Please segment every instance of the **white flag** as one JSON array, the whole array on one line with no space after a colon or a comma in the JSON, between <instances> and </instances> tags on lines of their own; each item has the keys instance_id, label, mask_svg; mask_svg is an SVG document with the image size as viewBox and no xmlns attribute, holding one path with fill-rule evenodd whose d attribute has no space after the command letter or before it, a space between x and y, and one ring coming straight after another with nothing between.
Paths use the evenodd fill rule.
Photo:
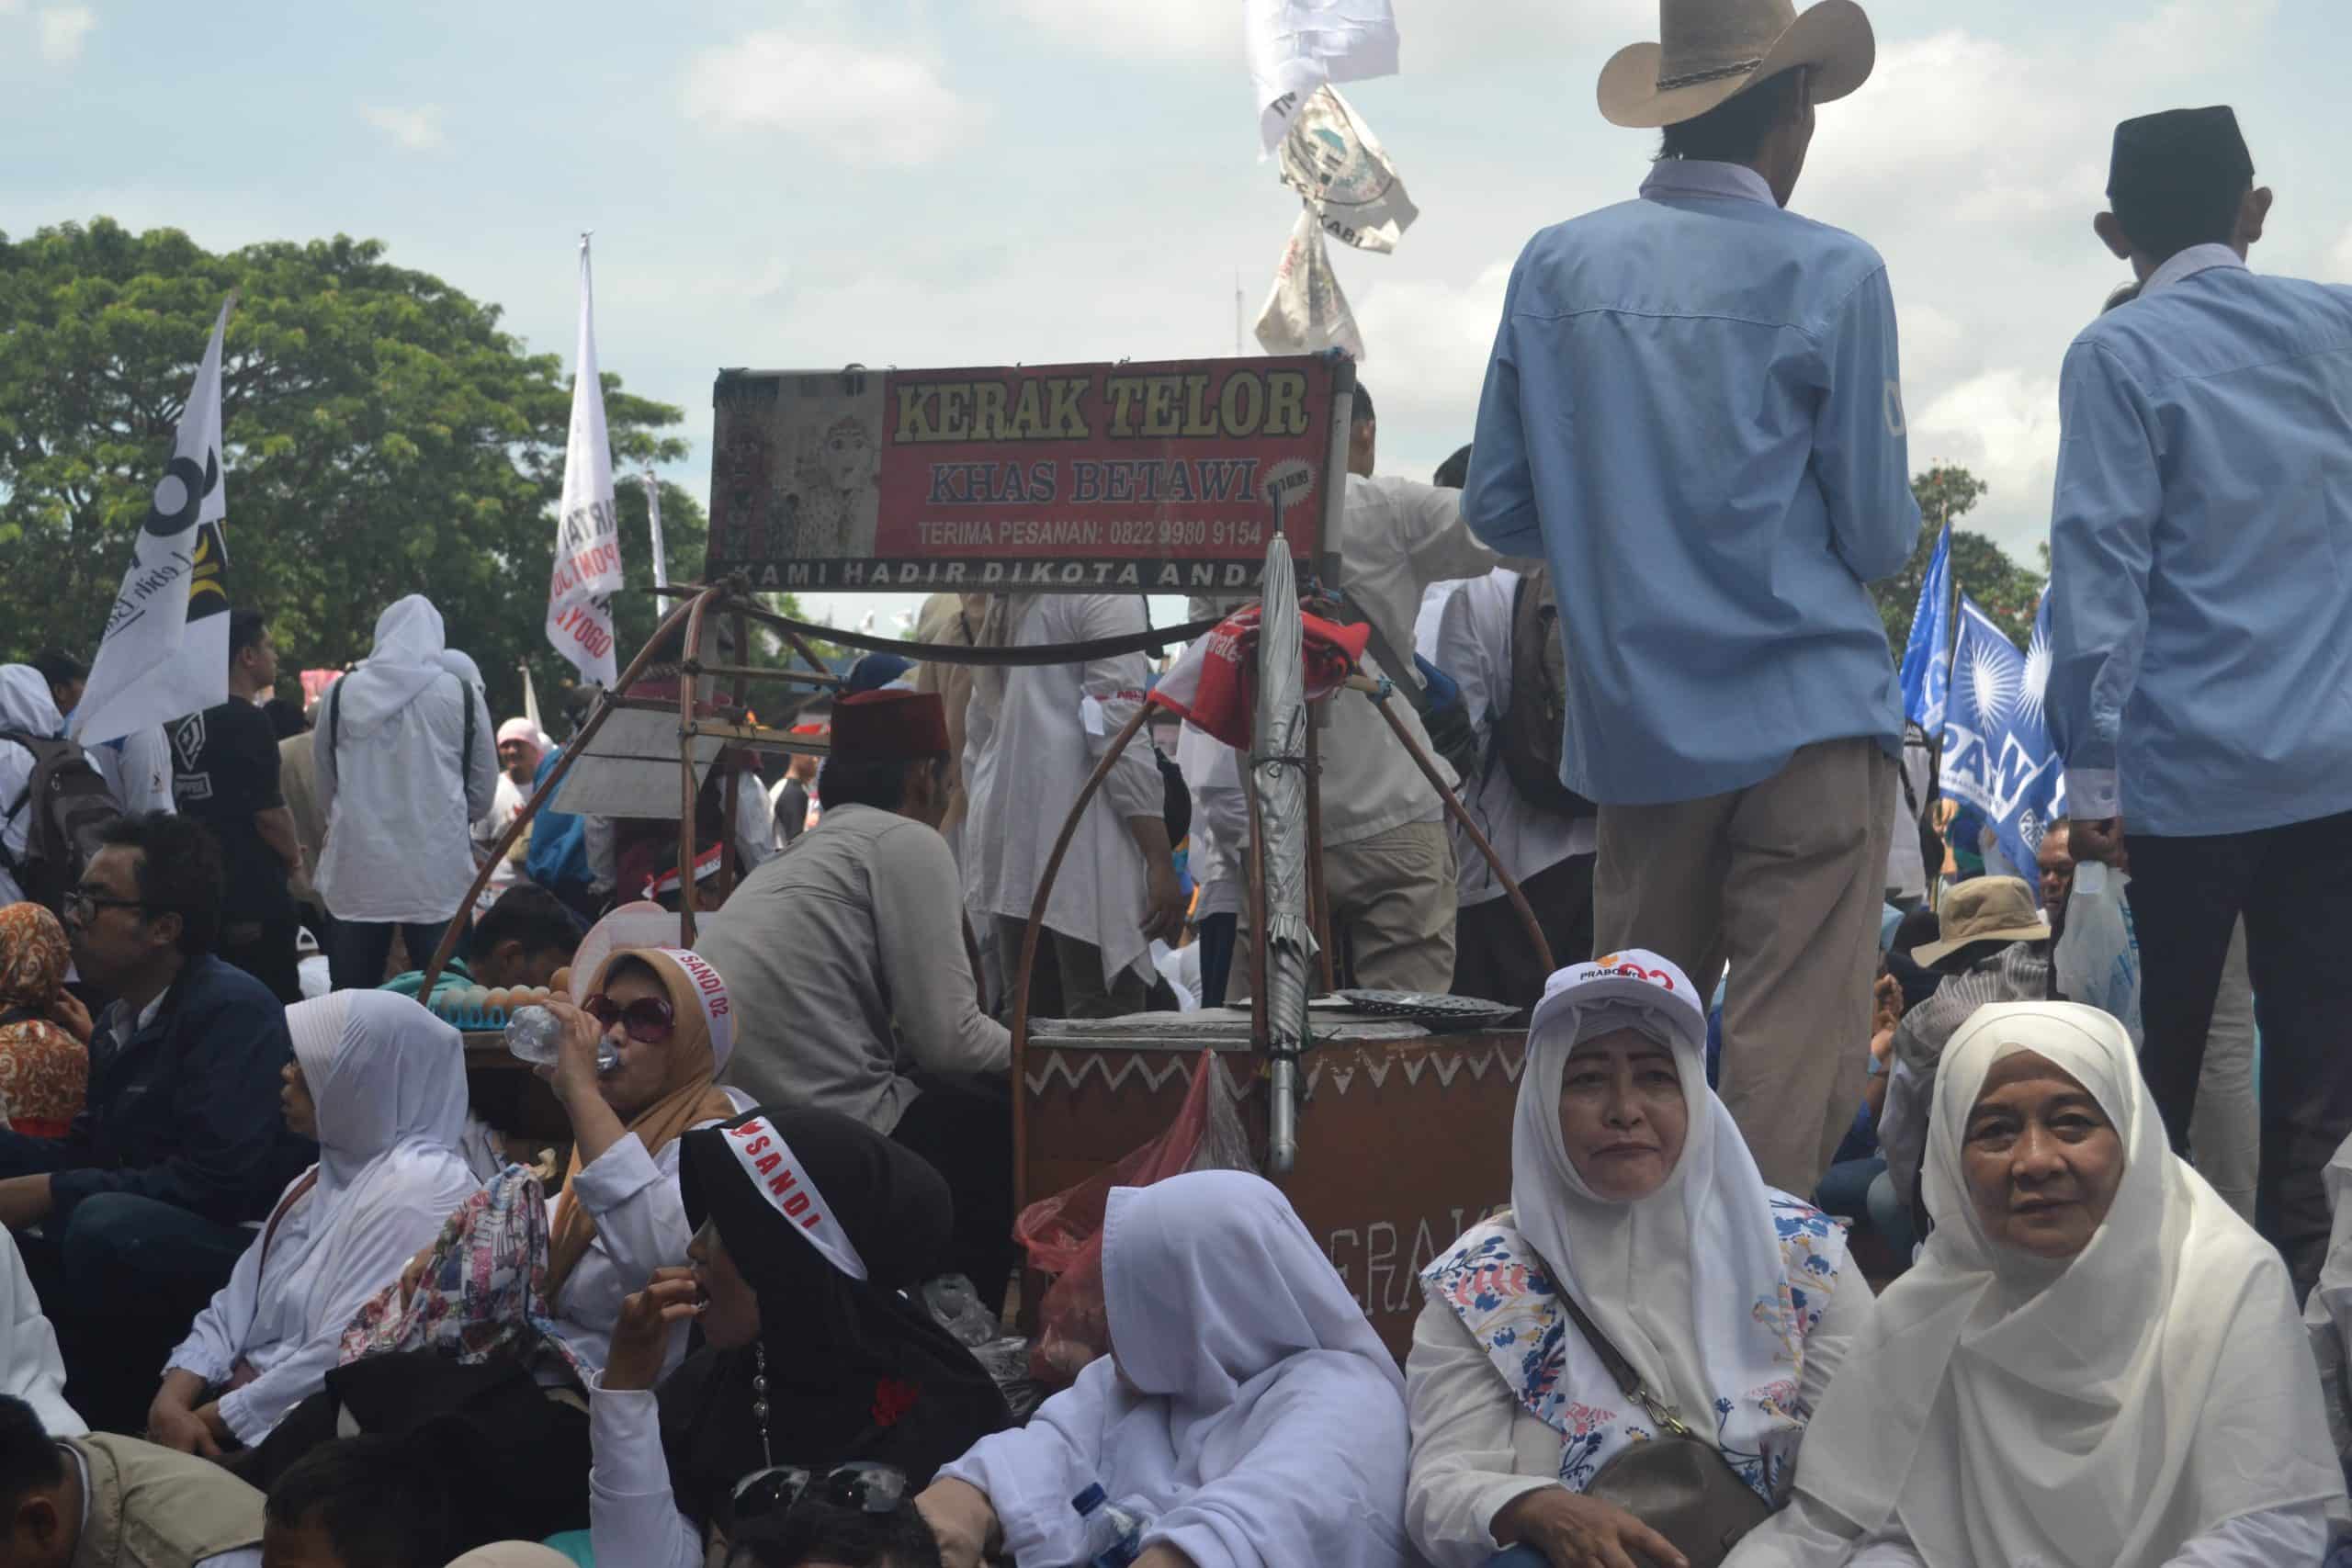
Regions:
<instances>
[{"instance_id":1,"label":"white flag","mask_svg":"<svg viewBox=\"0 0 2352 1568\"><path fill-rule=\"evenodd\" d=\"M1279 355L1309 353L1338 347L1360 362L1364 356L1361 334L1333 270L1315 213L1310 207L1303 210L1284 251L1271 294L1255 327L1256 336L1267 354Z\"/></svg>"},{"instance_id":2,"label":"white flag","mask_svg":"<svg viewBox=\"0 0 2352 1568\"><path fill-rule=\"evenodd\" d=\"M236 299L232 293L216 321L175 434L174 452L133 545L133 558L108 616L73 728L74 739L92 747L226 702L229 615L220 399L222 345L226 321Z\"/></svg>"},{"instance_id":3,"label":"white flag","mask_svg":"<svg viewBox=\"0 0 2352 1568\"><path fill-rule=\"evenodd\" d=\"M575 381L546 629L551 642L586 681L608 686L616 680L615 637L608 598L623 582L608 441L593 334L593 290L588 237L583 233L580 246L580 312Z\"/></svg>"},{"instance_id":4,"label":"white flag","mask_svg":"<svg viewBox=\"0 0 2352 1568\"><path fill-rule=\"evenodd\" d=\"M650 470L639 479L646 499L654 583L657 588L667 588L669 580L666 566L666 548L660 507L658 478Z\"/></svg>"},{"instance_id":5,"label":"white flag","mask_svg":"<svg viewBox=\"0 0 2352 1568\"><path fill-rule=\"evenodd\" d=\"M1400 48L1391 0L1244 0L1245 41L1257 107L1261 115L1261 156L1270 155L1282 145L1292 120L1316 89L1327 83L1363 80L1397 73Z\"/></svg>"},{"instance_id":6,"label":"white flag","mask_svg":"<svg viewBox=\"0 0 2352 1568\"><path fill-rule=\"evenodd\" d=\"M1389 254L1419 215L1377 137L1334 86L1318 87L1297 115L1283 145L1280 164L1283 181L1304 197L1327 233L1355 249Z\"/></svg>"}]
</instances>

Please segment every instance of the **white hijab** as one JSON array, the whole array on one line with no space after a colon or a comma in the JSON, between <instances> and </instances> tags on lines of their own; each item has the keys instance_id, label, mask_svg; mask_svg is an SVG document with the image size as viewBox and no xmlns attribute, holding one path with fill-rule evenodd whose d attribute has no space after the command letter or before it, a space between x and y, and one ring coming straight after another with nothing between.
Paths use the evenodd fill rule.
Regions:
<instances>
[{"instance_id":1,"label":"white hijab","mask_svg":"<svg viewBox=\"0 0 2352 1568\"><path fill-rule=\"evenodd\" d=\"M355 739L364 738L384 726L436 679L453 671L443 662L445 634L442 615L424 594L410 594L384 609L377 623L373 649L368 660L338 682L339 694L335 699L336 722L343 733Z\"/></svg>"},{"instance_id":2,"label":"white hijab","mask_svg":"<svg viewBox=\"0 0 2352 1568\"><path fill-rule=\"evenodd\" d=\"M56 706L49 683L39 671L26 664L0 665L0 728L24 732L44 739L62 735L64 720Z\"/></svg>"},{"instance_id":3,"label":"white hijab","mask_svg":"<svg viewBox=\"0 0 2352 1568\"><path fill-rule=\"evenodd\" d=\"M1399 1369L1285 1198L1266 1181L1243 1172L1201 1171L1110 1194L1103 1232L1102 1277L1113 1354L1088 1365L1072 1388L1046 1402L1027 1427L990 1436L940 1474L967 1481L988 1494L1003 1525L1009 1555L1023 1562L1065 1563L1080 1559L1084 1535L1070 1499L1098 1479L1111 1499L1141 1498L1156 1530L1199 1562L1317 1563L1321 1568L1402 1568L1411 1561L1401 1521L1410 1438Z\"/></svg>"},{"instance_id":4,"label":"white hijab","mask_svg":"<svg viewBox=\"0 0 2352 1568\"><path fill-rule=\"evenodd\" d=\"M1704 1020L1695 990L1677 966L1656 955L1631 950L1601 964L1575 966L1554 975L1532 1017L1512 1132L1513 1224L1542 1258L1556 1284L1570 1294L1660 1397L1701 1437L1735 1450L1759 1451L1768 1427L1794 1426L1790 1417L1768 1416L1759 1396L1793 1381L1786 1268L1767 1188L1736 1125L1704 1077ZM1629 1026L1671 1049L1689 1115L1682 1155L1659 1189L1632 1202L1602 1199L1583 1182L1566 1149L1558 1113L1565 1066L1577 1043ZM1722 1398L1735 1406L1720 1434L1713 1414Z\"/></svg>"},{"instance_id":5,"label":"white hijab","mask_svg":"<svg viewBox=\"0 0 2352 1568\"><path fill-rule=\"evenodd\" d=\"M434 1194L425 1205L446 1214L478 1186L461 1154L469 1101L461 1034L413 999L389 991L345 990L288 1007L286 1018L296 1058L316 1111L321 1154L315 1184L300 1202L310 1210L304 1235L291 1248L274 1247L267 1260L272 1280L298 1283L318 1309L349 1286L354 1271L366 1271L353 1249L368 1247L371 1209L415 1201L420 1186Z\"/></svg>"},{"instance_id":6,"label":"white hijab","mask_svg":"<svg viewBox=\"0 0 2352 1568\"><path fill-rule=\"evenodd\" d=\"M1890 1287L1806 1436L1797 1487L1865 1531L1899 1529L1931 1568L2036 1562L2052 1568L2160 1568L2191 1539L2241 1515L2344 1497L2284 1263L2188 1166L2174 1156L2122 1026L2103 1011L2073 1003L2017 1003L1981 1007L1946 1047L1932 1111L1923 1191L1939 1222L1918 1263ZM1968 1194L1962 1157L1966 1124L1989 1072L2005 1057L2030 1050L2055 1064L2089 1091L2116 1128L2127 1162L2105 1223L2073 1260L2054 1266L1993 1243Z\"/></svg>"}]
</instances>

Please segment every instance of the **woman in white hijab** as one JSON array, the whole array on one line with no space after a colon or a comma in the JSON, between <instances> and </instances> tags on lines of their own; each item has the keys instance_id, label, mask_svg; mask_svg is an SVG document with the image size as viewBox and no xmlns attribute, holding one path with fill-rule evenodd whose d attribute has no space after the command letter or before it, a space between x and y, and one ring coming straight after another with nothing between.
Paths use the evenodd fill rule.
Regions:
<instances>
[{"instance_id":1,"label":"woman in white hijab","mask_svg":"<svg viewBox=\"0 0 2352 1568\"><path fill-rule=\"evenodd\" d=\"M1285 1198L1267 1182L1244 1172L1188 1173L1143 1189L1114 1189L1106 1211L1102 1267L1112 1354L1087 1366L1072 1387L1046 1402L1025 1427L982 1438L917 1498L939 1538L946 1568L975 1568L984 1551L1043 1568L1086 1562L1087 1528L1072 1501L1091 1485L1146 1519L1135 1568L1402 1567L1411 1562L1399 1515L1408 1442L1396 1364Z\"/></svg>"},{"instance_id":2,"label":"woman in white hijab","mask_svg":"<svg viewBox=\"0 0 2352 1568\"><path fill-rule=\"evenodd\" d=\"M312 738L319 807L327 818L325 842L312 882L336 923L328 955L336 988L370 988L381 983L394 929L401 929L413 964L420 968L463 900L475 872L470 824L490 812L498 775L492 724L473 661L445 649L442 615L424 595L410 594L386 608L377 623L373 650L366 661L327 689Z\"/></svg>"},{"instance_id":3,"label":"woman in white hijab","mask_svg":"<svg viewBox=\"0 0 2352 1568\"><path fill-rule=\"evenodd\" d=\"M1738 1568L2316 1568L2345 1499L2284 1263L2169 1146L2124 1028L2104 1012L2071 1003L2018 1003L1982 1007L1947 1046L1930 1123L1923 1193L1939 1222L1919 1261L1887 1291L1853 1354L1858 1373L1833 1387L1804 1446L1794 1506L1749 1537L1730 1561Z\"/></svg>"},{"instance_id":4,"label":"woman in white hijab","mask_svg":"<svg viewBox=\"0 0 2352 1568\"><path fill-rule=\"evenodd\" d=\"M1766 1506L1781 1498L1806 1422L1871 1307L1870 1287L1846 1256L1843 1228L1815 1209L1766 1186L1736 1127L1703 1077L1705 1022L1698 992L1675 964L1649 952L1632 950L1555 973L1532 1015L1512 1135L1512 1209L1468 1232L1421 1274L1427 1299L1408 1363L1414 1450L1407 1516L1416 1546L1440 1568L1474 1568L1512 1547L1504 1561L1560 1568L1617 1568L1630 1561L1679 1568L1687 1560L1646 1521L1586 1491L1613 1458L1658 1434L1659 1416L1623 1393L1566 1307L1573 1300L1640 1376L1644 1392L1686 1424Z\"/></svg>"},{"instance_id":5,"label":"woman in white hijab","mask_svg":"<svg viewBox=\"0 0 2352 1568\"><path fill-rule=\"evenodd\" d=\"M150 1439L208 1457L259 1443L297 1403L321 1391L352 1317L474 1191L478 1183L459 1151L469 1101L460 1034L410 998L381 991L344 991L287 1009L294 1052L282 1098L288 1129L320 1143L320 1162L291 1184L232 1274L173 1354L150 1416Z\"/></svg>"}]
</instances>

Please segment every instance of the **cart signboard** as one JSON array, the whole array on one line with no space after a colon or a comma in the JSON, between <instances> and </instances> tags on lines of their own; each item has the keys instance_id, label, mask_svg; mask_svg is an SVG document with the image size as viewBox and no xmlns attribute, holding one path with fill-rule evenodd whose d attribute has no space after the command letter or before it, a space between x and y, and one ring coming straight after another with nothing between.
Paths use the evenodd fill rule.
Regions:
<instances>
[{"instance_id":1,"label":"cart signboard","mask_svg":"<svg viewBox=\"0 0 2352 1568\"><path fill-rule=\"evenodd\" d=\"M741 571L755 591L1250 592L1259 582L1271 530L1283 528L1302 562L1332 550L1344 502L1345 419L1354 369L1337 355L1287 357L928 370L722 371L716 385L707 582Z\"/></svg>"}]
</instances>

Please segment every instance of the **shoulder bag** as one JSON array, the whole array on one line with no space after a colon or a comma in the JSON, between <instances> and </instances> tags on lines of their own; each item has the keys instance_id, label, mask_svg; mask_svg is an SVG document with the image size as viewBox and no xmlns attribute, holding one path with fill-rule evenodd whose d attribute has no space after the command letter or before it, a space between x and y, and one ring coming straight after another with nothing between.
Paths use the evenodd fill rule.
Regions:
<instances>
[{"instance_id":1,"label":"shoulder bag","mask_svg":"<svg viewBox=\"0 0 2352 1568\"><path fill-rule=\"evenodd\" d=\"M1582 1493L1622 1507L1673 1543L1693 1568L1719 1568L1738 1540L1770 1517L1771 1507L1725 1461L1718 1450L1693 1433L1674 1410L1652 1394L1633 1367L1564 1290L1558 1299L1625 1396L1642 1406L1658 1432L1653 1439L1629 1445L1600 1468Z\"/></svg>"}]
</instances>

